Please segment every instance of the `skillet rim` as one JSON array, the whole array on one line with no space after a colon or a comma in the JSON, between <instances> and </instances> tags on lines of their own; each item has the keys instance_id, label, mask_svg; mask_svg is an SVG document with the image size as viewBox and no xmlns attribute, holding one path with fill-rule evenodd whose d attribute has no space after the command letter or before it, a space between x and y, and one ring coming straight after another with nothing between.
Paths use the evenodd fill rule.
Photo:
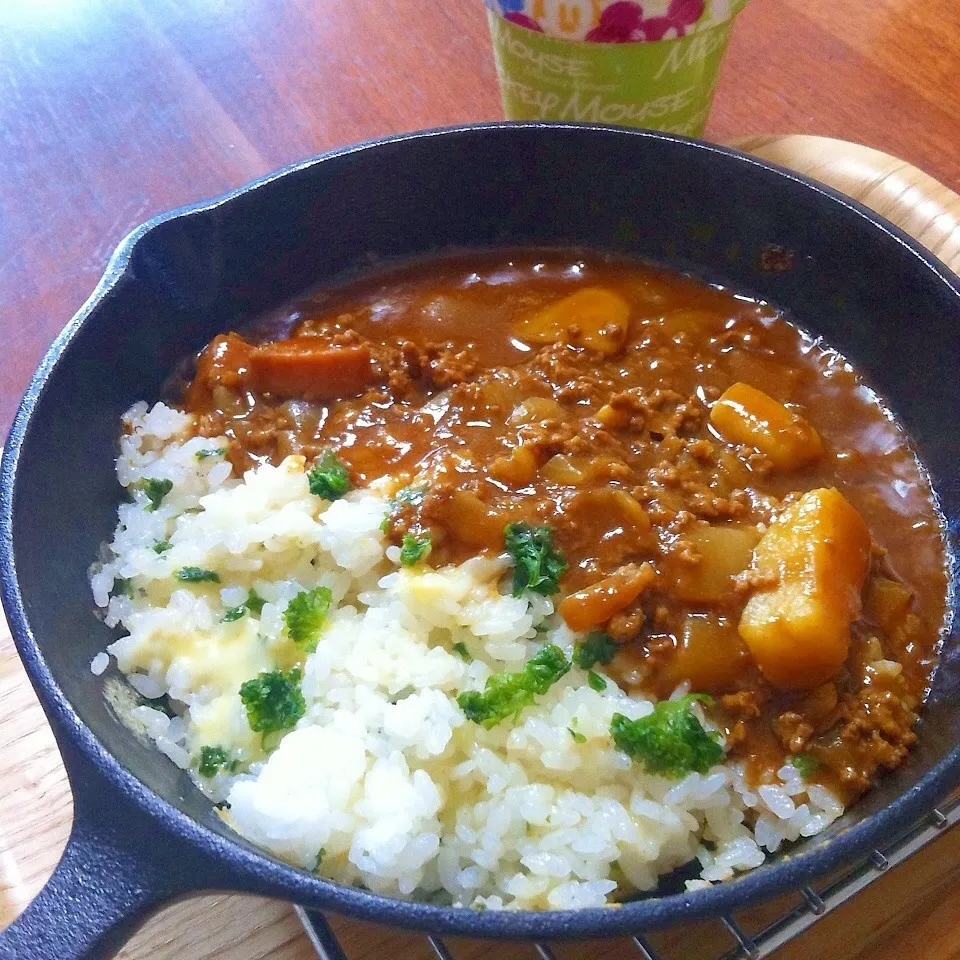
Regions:
<instances>
[{"instance_id":1,"label":"skillet rim","mask_svg":"<svg viewBox=\"0 0 960 960\"><path fill-rule=\"evenodd\" d=\"M224 869L226 886L282 897L310 908L323 909L404 928L488 938L533 939L580 939L615 936L692 919L723 915L790 890L849 861L902 830L960 783L960 745L948 752L919 781L881 810L815 846L707 889L632 901L619 907L556 911L479 911L395 899L319 878L244 846L200 824L156 794L117 761L79 717L44 661L24 608L17 572L12 527L20 451L30 432L37 403L52 372L76 334L127 274L135 251L162 223L208 212L300 171L387 145L438 138L511 135L510 131L539 132L545 137L608 136L670 142L766 170L842 206L894 240L902 250L939 279L960 304L960 280L928 250L875 212L833 189L790 170L727 147L654 131L582 124L490 122L437 128L373 139L331 151L286 166L220 196L157 215L132 231L117 247L93 293L52 343L31 379L15 417L0 465L0 575L3 603L20 657L49 719L62 752L96 768L111 788L126 796L157 825L187 842L197 857L212 858ZM948 540L947 547L951 571L949 601L956 592L958 560Z\"/></svg>"}]
</instances>

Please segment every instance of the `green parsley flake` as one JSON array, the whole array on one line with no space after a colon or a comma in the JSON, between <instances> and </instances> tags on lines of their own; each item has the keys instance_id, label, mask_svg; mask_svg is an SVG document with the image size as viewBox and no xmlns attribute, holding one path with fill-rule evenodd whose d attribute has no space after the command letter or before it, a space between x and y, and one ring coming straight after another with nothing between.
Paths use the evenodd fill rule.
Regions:
<instances>
[{"instance_id":1,"label":"green parsley flake","mask_svg":"<svg viewBox=\"0 0 960 960\"><path fill-rule=\"evenodd\" d=\"M149 501L149 505L145 508L149 512L153 512L157 510L166 495L171 491L173 484L171 480L167 479L163 479L145 478L136 485L138 489L142 490Z\"/></svg>"},{"instance_id":2,"label":"green parsley flake","mask_svg":"<svg viewBox=\"0 0 960 960\"><path fill-rule=\"evenodd\" d=\"M132 579L128 579L115 577L110 591L113 596L132 596Z\"/></svg>"},{"instance_id":3,"label":"green parsley flake","mask_svg":"<svg viewBox=\"0 0 960 960\"><path fill-rule=\"evenodd\" d=\"M251 589L245 604L246 608L255 616L260 617L263 607L266 602L264 598L260 597L257 593L255 589Z\"/></svg>"},{"instance_id":4,"label":"green parsley flake","mask_svg":"<svg viewBox=\"0 0 960 960\"><path fill-rule=\"evenodd\" d=\"M527 590L546 596L556 593L559 588L559 578L567 568L567 563L562 553L553 546L553 530L548 526L532 526L522 521L507 525L504 532L505 548L514 561L513 595L518 598Z\"/></svg>"},{"instance_id":5,"label":"green parsley flake","mask_svg":"<svg viewBox=\"0 0 960 960\"><path fill-rule=\"evenodd\" d=\"M205 745L201 747L198 771L199 775L206 778L210 778L229 764L229 756L227 750L221 746Z\"/></svg>"},{"instance_id":6,"label":"green parsley flake","mask_svg":"<svg viewBox=\"0 0 960 960\"><path fill-rule=\"evenodd\" d=\"M466 662L471 662L473 659L466 645L462 640L453 645L453 650Z\"/></svg>"},{"instance_id":7,"label":"green parsley flake","mask_svg":"<svg viewBox=\"0 0 960 960\"><path fill-rule=\"evenodd\" d=\"M174 572L174 578L179 581L187 583L199 583L203 582L216 583L220 583L221 579L219 575L213 571L196 567L184 567Z\"/></svg>"},{"instance_id":8,"label":"green parsley flake","mask_svg":"<svg viewBox=\"0 0 960 960\"><path fill-rule=\"evenodd\" d=\"M716 733L706 731L692 709L694 702L711 703L711 698L702 694L692 694L673 701L661 701L650 715L634 721L619 713L613 715L610 731L617 747L636 761L641 762L648 773L678 779L691 772L704 773L723 759L724 754Z\"/></svg>"},{"instance_id":9,"label":"green parsley flake","mask_svg":"<svg viewBox=\"0 0 960 960\"><path fill-rule=\"evenodd\" d=\"M326 851L325 848L321 847L318 852L316 856L315 863L313 869L314 872L317 872L320 868L323 860L326 855Z\"/></svg>"},{"instance_id":10,"label":"green parsley flake","mask_svg":"<svg viewBox=\"0 0 960 960\"><path fill-rule=\"evenodd\" d=\"M323 456L319 464L309 471L308 478L310 493L330 501L339 499L352 489L349 473L346 467L333 452L328 450Z\"/></svg>"},{"instance_id":11,"label":"green parsley flake","mask_svg":"<svg viewBox=\"0 0 960 960\"><path fill-rule=\"evenodd\" d=\"M306 712L306 705L300 687L302 675L299 666L287 671L277 670L261 673L256 677L241 684L239 695L246 709L249 725L253 731L266 735L292 728Z\"/></svg>"},{"instance_id":12,"label":"green parsley flake","mask_svg":"<svg viewBox=\"0 0 960 960\"><path fill-rule=\"evenodd\" d=\"M426 494L426 490L422 487L412 485L400 489L389 502L387 512L380 526L381 533L388 534L392 524L406 505L415 508L420 506Z\"/></svg>"},{"instance_id":13,"label":"green parsley flake","mask_svg":"<svg viewBox=\"0 0 960 960\"><path fill-rule=\"evenodd\" d=\"M408 533L403 535L400 556L400 563L405 566L413 566L429 555L431 548L431 535L427 533L418 538L412 534Z\"/></svg>"},{"instance_id":14,"label":"green parsley flake","mask_svg":"<svg viewBox=\"0 0 960 960\"><path fill-rule=\"evenodd\" d=\"M159 555L171 549L172 545L171 541L168 538L163 540L159 540L154 543L153 548L154 552Z\"/></svg>"},{"instance_id":15,"label":"green parsley flake","mask_svg":"<svg viewBox=\"0 0 960 960\"><path fill-rule=\"evenodd\" d=\"M197 451L195 455L196 459L201 461L210 457L218 456L219 457L225 456L227 452L227 448L215 448L211 449L204 449Z\"/></svg>"},{"instance_id":16,"label":"green parsley flake","mask_svg":"<svg viewBox=\"0 0 960 960\"><path fill-rule=\"evenodd\" d=\"M581 643L576 643L573 658L574 664L584 670L589 670L597 664L608 665L612 660L617 648L616 644L607 634L599 632L593 632Z\"/></svg>"},{"instance_id":17,"label":"green parsley flake","mask_svg":"<svg viewBox=\"0 0 960 960\"><path fill-rule=\"evenodd\" d=\"M295 644L308 652L312 652L316 649L321 631L332 603L332 594L329 588L320 586L308 591L299 592L289 603L283 616L288 635Z\"/></svg>"},{"instance_id":18,"label":"green parsley flake","mask_svg":"<svg viewBox=\"0 0 960 960\"><path fill-rule=\"evenodd\" d=\"M228 610L223 618L223 622L234 622L241 619L248 610L255 616L259 617L266 601L256 593L255 589L251 589L246 600L241 604Z\"/></svg>"},{"instance_id":19,"label":"green parsley flake","mask_svg":"<svg viewBox=\"0 0 960 960\"><path fill-rule=\"evenodd\" d=\"M487 679L484 691L465 691L458 696L458 703L467 718L488 728L495 726L508 717L518 715L524 708L533 704L535 695L544 695L551 686L571 669L571 665L560 648L552 643L541 648L520 672L503 672L495 674Z\"/></svg>"},{"instance_id":20,"label":"green parsley flake","mask_svg":"<svg viewBox=\"0 0 960 960\"><path fill-rule=\"evenodd\" d=\"M807 753L801 753L788 758L788 762L797 770L804 779L809 779L820 765L819 759L814 755Z\"/></svg>"},{"instance_id":21,"label":"green parsley flake","mask_svg":"<svg viewBox=\"0 0 960 960\"><path fill-rule=\"evenodd\" d=\"M599 674L591 670L587 674L588 685L597 692L602 692L606 690L607 684L606 680Z\"/></svg>"},{"instance_id":22,"label":"green parsley flake","mask_svg":"<svg viewBox=\"0 0 960 960\"><path fill-rule=\"evenodd\" d=\"M568 727L568 731L573 739L576 743L581 744L586 742L586 736L570 727Z\"/></svg>"}]
</instances>

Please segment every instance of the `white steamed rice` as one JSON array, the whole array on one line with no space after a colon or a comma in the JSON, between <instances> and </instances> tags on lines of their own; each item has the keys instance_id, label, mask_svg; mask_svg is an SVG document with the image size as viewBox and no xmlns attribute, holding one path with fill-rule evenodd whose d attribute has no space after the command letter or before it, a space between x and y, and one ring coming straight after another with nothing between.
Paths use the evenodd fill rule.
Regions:
<instances>
[{"instance_id":1,"label":"white steamed rice","mask_svg":"<svg viewBox=\"0 0 960 960\"><path fill-rule=\"evenodd\" d=\"M751 791L738 764L727 762L677 781L646 774L613 746L608 727L615 711L636 719L652 712L654 701L608 684L604 692L592 690L576 667L519 717L487 730L465 719L455 700L459 691L480 688L492 672L519 669L545 641L555 643L570 656L576 638L555 614L549 598L501 594L502 561L480 558L436 571L402 568L379 528L393 487L384 482L330 504L309 493L302 457L262 466L238 479L220 453L226 442L195 437L192 417L164 406L139 403L127 413L116 474L134 500L121 505L115 538L91 573L92 590L108 624L124 632L107 650L143 699L172 698L176 717L142 704L129 717L173 763L192 770L199 785L214 801L227 801L223 816L240 834L291 864L377 892L481 908L556 909L602 905L629 891L651 889L665 873L696 858L701 865L699 887L757 866L785 842L818 833L842 813L842 805L823 787L806 784L792 765L779 770L779 782ZM302 687L308 712L268 757L249 726L238 687L259 672L292 666L298 656L283 632L283 611L292 596L319 585L329 586L335 600L316 651L306 657ZM198 778L195 760L206 743L225 746L250 766L247 772ZM266 600L261 614L223 623L225 611L243 602L252 587ZM220 584L179 584L171 574L188 565L217 571ZM136 483L144 478L169 479L173 487L155 511ZM90 664L97 676L108 667L102 652ZM452 647L463 642L474 659L466 663ZM126 593L110 594L118 581L130 581ZM171 546L159 555L152 547L165 539Z\"/></svg>"}]
</instances>

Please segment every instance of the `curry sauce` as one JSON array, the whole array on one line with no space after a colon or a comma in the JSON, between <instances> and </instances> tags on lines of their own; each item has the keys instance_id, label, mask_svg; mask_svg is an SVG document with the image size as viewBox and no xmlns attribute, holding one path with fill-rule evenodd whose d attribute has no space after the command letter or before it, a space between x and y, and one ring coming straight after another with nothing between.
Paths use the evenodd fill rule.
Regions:
<instances>
[{"instance_id":1,"label":"curry sauce","mask_svg":"<svg viewBox=\"0 0 960 960\"><path fill-rule=\"evenodd\" d=\"M942 532L929 484L901 427L843 356L798 329L770 306L637 261L549 251L450 257L394 269L336 288L325 288L208 346L183 390L182 406L198 415L202 435L230 438L229 458L238 469L300 453L310 462L333 450L358 487L389 475L404 488L385 524L391 539L429 538L429 564L437 566L503 550L505 526L519 522L548 527L567 564L555 604L571 631L605 633L618 645L610 670L623 686L666 696L681 685L712 696L711 714L759 784L791 757L848 802L905 757L935 659L945 605L946 579Z\"/></svg>"}]
</instances>

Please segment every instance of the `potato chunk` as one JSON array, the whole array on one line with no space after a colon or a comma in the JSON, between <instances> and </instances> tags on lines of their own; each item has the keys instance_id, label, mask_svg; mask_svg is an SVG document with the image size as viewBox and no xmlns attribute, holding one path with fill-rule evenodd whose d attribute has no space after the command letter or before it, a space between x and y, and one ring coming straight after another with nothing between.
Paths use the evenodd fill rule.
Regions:
<instances>
[{"instance_id":1,"label":"potato chunk","mask_svg":"<svg viewBox=\"0 0 960 960\"><path fill-rule=\"evenodd\" d=\"M760 534L756 528L734 525L693 527L683 538L690 542L700 559L695 566L671 564L670 569L674 579L674 594L684 601L712 604L725 601L734 594L734 578L750 565Z\"/></svg>"},{"instance_id":2,"label":"potato chunk","mask_svg":"<svg viewBox=\"0 0 960 960\"><path fill-rule=\"evenodd\" d=\"M875 577L869 583L865 594L864 611L866 616L881 627L888 634L892 633L907 615L913 605L913 591L906 584L883 577Z\"/></svg>"},{"instance_id":3,"label":"potato chunk","mask_svg":"<svg viewBox=\"0 0 960 960\"><path fill-rule=\"evenodd\" d=\"M529 446L517 446L512 449L510 453L498 457L490 464L489 471L492 477L511 488L518 489L527 486L535 479L537 471L537 460Z\"/></svg>"},{"instance_id":4,"label":"potato chunk","mask_svg":"<svg viewBox=\"0 0 960 960\"><path fill-rule=\"evenodd\" d=\"M564 509L568 519L568 536L571 532L586 546L602 546L609 551L623 550L630 553L651 550L657 544L649 516L644 508L632 495L621 489L610 486L601 488L584 490L574 495Z\"/></svg>"},{"instance_id":5,"label":"potato chunk","mask_svg":"<svg viewBox=\"0 0 960 960\"><path fill-rule=\"evenodd\" d=\"M728 388L711 409L710 422L723 437L733 443L751 445L769 457L776 467L787 470L796 469L815 460L821 455L822 445L818 434L807 421L761 391L745 383L739 382Z\"/></svg>"},{"instance_id":6,"label":"potato chunk","mask_svg":"<svg viewBox=\"0 0 960 960\"><path fill-rule=\"evenodd\" d=\"M704 613L693 613L686 616L676 650L664 669L664 678L672 688L685 681L690 683L693 690L708 692L727 690L735 684L749 660L747 651L737 631L736 623Z\"/></svg>"},{"instance_id":7,"label":"potato chunk","mask_svg":"<svg viewBox=\"0 0 960 960\"><path fill-rule=\"evenodd\" d=\"M678 336L689 335L695 336L714 333L721 331L727 318L723 313L701 309L678 309L665 314L659 321L659 325L666 335L672 339Z\"/></svg>"},{"instance_id":8,"label":"potato chunk","mask_svg":"<svg viewBox=\"0 0 960 960\"><path fill-rule=\"evenodd\" d=\"M235 333L230 333L214 338L198 359L197 372L188 391L187 401L191 409L201 408L215 403L214 398L221 388L230 391L238 391L242 389L251 351L253 347Z\"/></svg>"},{"instance_id":9,"label":"potato chunk","mask_svg":"<svg viewBox=\"0 0 960 960\"><path fill-rule=\"evenodd\" d=\"M584 346L606 355L614 354L622 348L627 336L630 307L626 300L614 291L599 287L589 287L581 290L544 308L519 322L514 329L515 335L521 340L540 343L566 342L578 346Z\"/></svg>"},{"instance_id":10,"label":"potato chunk","mask_svg":"<svg viewBox=\"0 0 960 960\"><path fill-rule=\"evenodd\" d=\"M754 594L746 605L738 629L760 670L773 685L787 689L810 689L834 677L847 657L851 623L860 615L862 590L869 567L871 544L870 534L860 515L835 488L811 490L785 509L772 524L755 549L753 567L757 574L774 582Z\"/></svg>"},{"instance_id":11,"label":"potato chunk","mask_svg":"<svg viewBox=\"0 0 960 960\"><path fill-rule=\"evenodd\" d=\"M591 456L579 455L567 455L562 453L552 456L539 471L544 479L551 483L564 486L583 486L603 478L609 471L624 467L623 461L617 457L600 454Z\"/></svg>"},{"instance_id":12,"label":"potato chunk","mask_svg":"<svg viewBox=\"0 0 960 960\"><path fill-rule=\"evenodd\" d=\"M498 514L490 508L475 495L467 491L460 490L454 492L446 501L441 503L436 509L439 519L446 532L461 543L469 546L499 550L503 544L503 530L509 518Z\"/></svg>"}]
</instances>

